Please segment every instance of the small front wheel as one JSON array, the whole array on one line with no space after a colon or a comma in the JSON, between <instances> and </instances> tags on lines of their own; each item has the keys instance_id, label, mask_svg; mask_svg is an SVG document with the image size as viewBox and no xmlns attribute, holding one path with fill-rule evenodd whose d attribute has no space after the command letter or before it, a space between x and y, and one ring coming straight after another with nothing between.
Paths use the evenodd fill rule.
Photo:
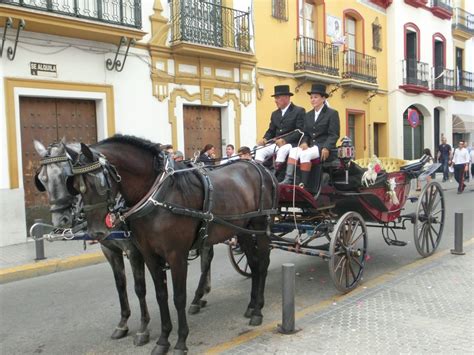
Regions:
<instances>
[{"instance_id":1,"label":"small front wheel","mask_svg":"<svg viewBox=\"0 0 474 355\"><path fill-rule=\"evenodd\" d=\"M329 269L331 278L339 291L346 293L350 291L356 287L361 279L365 265L368 241L366 224L361 215L355 212L347 212L340 218L335 227L331 239L329 251L330 251Z\"/></svg>"},{"instance_id":2,"label":"small front wheel","mask_svg":"<svg viewBox=\"0 0 474 355\"><path fill-rule=\"evenodd\" d=\"M251 271L245 254L241 248L237 240L237 237L233 237L228 241L229 253L229 257L232 265L237 272L243 276L247 277L251 277Z\"/></svg>"}]
</instances>

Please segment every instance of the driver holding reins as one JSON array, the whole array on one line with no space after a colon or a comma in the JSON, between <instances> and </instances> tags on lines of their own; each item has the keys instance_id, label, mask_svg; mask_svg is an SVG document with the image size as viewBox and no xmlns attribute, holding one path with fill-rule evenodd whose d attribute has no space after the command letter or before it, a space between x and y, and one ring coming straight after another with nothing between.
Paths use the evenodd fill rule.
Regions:
<instances>
[{"instance_id":1,"label":"driver holding reins","mask_svg":"<svg viewBox=\"0 0 474 355\"><path fill-rule=\"evenodd\" d=\"M301 137L300 133L296 132L277 139L275 143L264 146L272 139L284 135L297 129L303 130L303 125L305 113L304 108L294 105L289 98L294 95L289 91L289 85L278 85L274 87L274 92L273 96L278 109L271 113L270 125L263 138L257 142L258 146L255 155L255 161L262 163L276 152L275 169L277 172L282 169L289 153L290 149L297 146Z\"/></svg>"}]
</instances>

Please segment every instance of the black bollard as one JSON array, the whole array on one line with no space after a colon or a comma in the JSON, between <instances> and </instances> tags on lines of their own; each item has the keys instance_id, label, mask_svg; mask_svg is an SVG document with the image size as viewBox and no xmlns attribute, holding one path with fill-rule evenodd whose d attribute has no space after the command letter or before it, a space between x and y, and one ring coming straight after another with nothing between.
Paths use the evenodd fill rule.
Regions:
<instances>
[{"instance_id":1,"label":"black bollard","mask_svg":"<svg viewBox=\"0 0 474 355\"><path fill-rule=\"evenodd\" d=\"M38 261L46 259L45 255L44 246L44 240L42 239L44 230L43 226L38 228L38 234L40 235L35 235L35 237L40 239L35 239L35 244L36 256L35 260ZM44 223L42 219L35 219L35 224L38 223Z\"/></svg>"},{"instance_id":2,"label":"black bollard","mask_svg":"<svg viewBox=\"0 0 474 355\"><path fill-rule=\"evenodd\" d=\"M463 213L455 213L455 234L454 239L455 249L451 249L451 253L457 255L466 255L463 251Z\"/></svg>"},{"instance_id":3,"label":"black bollard","mask_svg":"<svg viewBox=\"0 0 474 355\"><path fill-rule=\"evenodd\" d=\"M294 264L288 263L282 265L282 324L278 325L278 331L283 334L292 334L299 331L295 329L295 268Z\"/></svg>"}]
</instances>

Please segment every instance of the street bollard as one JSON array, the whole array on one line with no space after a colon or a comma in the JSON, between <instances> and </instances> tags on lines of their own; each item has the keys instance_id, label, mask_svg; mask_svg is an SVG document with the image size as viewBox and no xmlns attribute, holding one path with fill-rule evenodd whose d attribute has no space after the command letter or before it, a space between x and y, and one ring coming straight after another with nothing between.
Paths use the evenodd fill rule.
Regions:
<instances>
[{"instance_id":1,"label":"street bollard","mask_svg":"<svg viewBox=\"0 0 474 355\"><path fill-rule=\"evenodd\" d=\"M40 236L36 235L34 236L41 239L35 239L35 244L36 256L35 260L38 261L46 259L45 255L44 246L44 240L42 239L43 233L43 228L39 227ZM34 222L37 223L44 223L42 219L35 219Z\"/></svg>"},{"instance_id":2,"label":"street bollard","mask_svg":"<svg viewBox=\"0 0 474 355\"><path fill-rule=\"evenodd\" d=\"M288 263L282 264L282 324L278 324L278 331L283 334L292 334L299 331L295 329L295 268L294 264Z\"/></svg>"},{"instance_id":3,"label":"street bollard","mask_svg":"<svg viewBox=\"0 0 474 355\"><path fill-rule=\"evenodd\" d=\"M455 213L455 234L454 239L455 248L451 249L451 253L457 255L464 255L463 248L463 213Z\"/></svg>"}]
</instances>

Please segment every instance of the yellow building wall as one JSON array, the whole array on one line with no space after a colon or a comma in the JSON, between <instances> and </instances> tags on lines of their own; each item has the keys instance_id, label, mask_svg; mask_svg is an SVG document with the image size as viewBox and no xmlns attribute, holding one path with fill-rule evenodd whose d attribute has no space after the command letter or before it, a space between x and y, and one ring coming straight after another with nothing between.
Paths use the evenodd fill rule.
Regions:
<instances>
[{"instance_id":1,"label":"yellow building wall","mask_svg":"<svg viewBox=\"0 0 474 355\"><path fill-rule=\"evenodd\" d=\"M379 136L379 156L387 156L389 143L388 124L387 69L386 19L384 14L356 1L324 1L314 0L318 5L318 17L315 22L319 38L322 27L318 18L323 19L321 8L325 8L325 14L337 17L343 21L343 12L347 9L352 9L358 12L364 19L363 33L365 54L376 57L377 65L377 80L378 86L377 93L368 90L343 87L338 87L334 84L327 85L329 91L335 90L328 100L329 105L338 111L341 124L341 138L346 135L347 127L346 123L348 110L362 114L363 119L356 124L356 144L360 147L356 151L356 158L371 156L374 152L374 123L380 123ZM305 81L295 78L294 65L296 61L296 38L298 34L297 25L297 0L288 0L289 12L289 18L287 22L277 20L271 16L271 3L266 1L255 1L254 6L257 67L257 137L262 137L268 128L271 112L275 110L276 106L272 97L275 85L287 84L295 95L291 99L296 105L304 107L307 112L312 109L307 92L310 88L313 81ZM382 51L377 51L372 48L372 24L377 17L381 28L381 39ZM339 76L344 71L343 64L341 59L339 70ZM326 36L326 43L330 43L330 38Z\"/></svg>"}]
</instances>

